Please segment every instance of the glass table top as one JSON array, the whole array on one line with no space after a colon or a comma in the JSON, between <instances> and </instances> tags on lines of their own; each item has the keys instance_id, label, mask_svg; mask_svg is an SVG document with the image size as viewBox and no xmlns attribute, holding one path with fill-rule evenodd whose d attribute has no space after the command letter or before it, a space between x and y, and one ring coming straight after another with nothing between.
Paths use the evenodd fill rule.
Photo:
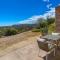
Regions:
<instances>
[{"instance_id":1,"label":"glass table top","mask_svg":"<svg viewBox=\"0 0 60 60\"><path fill-rule=\"evenodd\" d=\"M50 40L59 40L60 39L60 35L45 35L47 36L43 36L42 38Z\"/></svg>"}]
</instances>

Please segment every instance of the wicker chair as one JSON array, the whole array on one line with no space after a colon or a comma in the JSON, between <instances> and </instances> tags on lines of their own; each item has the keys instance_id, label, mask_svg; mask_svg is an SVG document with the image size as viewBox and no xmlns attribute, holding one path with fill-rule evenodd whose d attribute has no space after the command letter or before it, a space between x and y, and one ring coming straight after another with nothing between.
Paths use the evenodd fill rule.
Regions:
<instances>
[{"instance_id":1,"label":"wicker chair","mask_svg":"<svg viewBox=\"0 0 60 60\"><path fill-rule=\"evenodd\" d=\"M55 45L51 44L53 45L48 45L52 43L48 41L48 43L45 39L44 41L37 40L38 45L39 49L39 51L38 55L39 57L40 49L41 49L47 52L46 56L50 54L51 54L52 50L54 53L54 57L55 55ZM47 56L46 59L47 60Z\"/></svg>"}]
</instances>

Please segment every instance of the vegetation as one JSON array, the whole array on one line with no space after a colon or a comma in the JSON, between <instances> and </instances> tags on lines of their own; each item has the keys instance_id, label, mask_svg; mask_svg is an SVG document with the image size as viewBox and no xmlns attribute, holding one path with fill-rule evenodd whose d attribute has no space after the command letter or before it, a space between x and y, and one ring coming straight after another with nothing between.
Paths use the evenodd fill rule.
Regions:
<instances>
[{"instance_id":1,"label":"vegetation","mask_svg":"<svg viewBox=\"0 0 60 60\"><path fill-rule=\"evenodd\" d=\"M49 26L50 25L54 23L55 22L55 18L47 18L47 22Z\"/></svg>"},{"instance_id":2,"label":"vegetation","mask_svg":"<svg viewBox=\"0 0 60 60\"><path fill-rule=\"evenodd\" d=\"M50 33L55 32L56 28L55 30L55 23L54 23L50 25L49 24L48 31L49 35Z\"/></svg>"},{"instance_id":3,"label":"vegetation","mask_svg":"<svg viewBox=\"0 0 60 60\"><path fill-rule=\"evenodd\" d=\"M15 29L11 28L12 29L7 29L5 32L5 36L9 36L17 34L19 32Z\"/></svg>"},{"instance_id":4,"label":"vegetation","mask_svg":"<svg viewBox=\"0 0 60 60\"><path fill-rule=\"evenodd\" d=\"M48 19L39 18L36 23L37 24L30 24L26 25L28 24L22 25L16 25L3 27L0 27L0 37L5 36L9 36L13 35L27 31L32 30L32 32L41 32L43 34L50 33L54 31L55 31L55 25L54 21L55 23L55 18L46 18Z\"/></svg>"},{"instance_id":5,"label":"vegetation","mask_svg":"<svg viewBox=\"0 0 60 60\"><path fill-rule=\"evenodd\" d=\"M14 35L27 31L31 30L33 27L34 26L36 25L24 24L20 24L22 25L19 25L7 26L0 27L0 37L9 36Z\"/></svg>"},{"instance_id":6,"label":"vegetation","mask_svg":"<svg viewBox=\"0 0 60 60\"><path fill-rule=\"evenodd\" d=\"M33 30L32 28L32 32L40 32L40 29L38 29L34 28Z\"/></svg>"},{"instance_id":7,"label":"vegetation","mask_svg":"<svg viewBox=\"0 0 60 60\"><path fill-rule=\"evenodd\" d=\"M51 32L55 32L55 18L49 18L45 19L42 18L38 19L37 26L35 30L33 30L33 32L40 31L38 32L42 32L42 34L51 33Z\"/></svg>"},{"instance_id":8,"label":"vegetation","mask_svg":"<svg viewBox=\"0 0 60 60\"><path fill-rule=\"evenodd\" d=\"M3 32L1 30L0 32L0 37L4 36L3 35Z\"/></svg>"}]
</instances>

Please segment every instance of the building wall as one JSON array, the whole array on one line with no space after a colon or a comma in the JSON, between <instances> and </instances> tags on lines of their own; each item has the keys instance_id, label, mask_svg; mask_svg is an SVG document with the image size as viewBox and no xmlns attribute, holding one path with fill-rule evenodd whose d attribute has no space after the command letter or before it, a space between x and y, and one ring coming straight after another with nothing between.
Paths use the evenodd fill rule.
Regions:
<instances>
[{"instance_id":1,"label":"building wall","mask_svg":"<svg viewBox=\"0 0 60 60\"><path fill-rule=\"evenodd\" d=\"M55 8L55 12L56 20L56 32L59 32L60 34L60 6L59 6Z\"/></svg>"}]
</instances>

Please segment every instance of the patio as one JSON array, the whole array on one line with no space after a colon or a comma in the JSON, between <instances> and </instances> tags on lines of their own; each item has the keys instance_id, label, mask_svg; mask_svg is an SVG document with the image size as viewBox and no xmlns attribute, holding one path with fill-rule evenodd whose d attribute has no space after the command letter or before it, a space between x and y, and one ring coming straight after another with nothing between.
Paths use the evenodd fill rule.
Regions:
<instances>
[{"instance_id":1,"label":"patio","mask_svg":"<svg viewBox=\"0 0 60 60\"><path fill-rule=\"evenodd\" d=\"M31 38L29 38L29 40L23 41L18 44L14 45L13 47L15 48L11 50L12 47L9 48L9 49L7 49L7 51L5 51L5 54L3 54L2 56L0 55L0 60L45 60L45 57L43 58L39 56L38 56L38 53L43 56L43 55L46 55L47 53L46 51L43 50L40 50L41 52L39 53L39 48L38 48L37 39L38 37L31 37ZM54 56L52 56L53 53L51 55L48 56L48 60L60 60L60 50L58 50L55 57ZM18 48L17 47L18 47ZM11 50L11 51L10 50Z\"/></svg>"},{"instance_id":2,"label":"patio","mask_svg":"<svg viewBox=\"0 0 60 60\"><path fill-rule=\"evenodd\" d=\"M59 52L60 48L60 35L58 34L59 35L49 34L51 35L46 35L41 37L37 39L37 41L39 48L40 52L39 50L40 57L44 58L45 56L45 60L48 60L52 58L52 59L56 60L57 58L60 59L59 57L60 55L60 50ZM47 52L48 53L42 56L41 51L41 49ZM53 57L54 57L54 58L53 59Z\"/></svg>"}]
</instances>

